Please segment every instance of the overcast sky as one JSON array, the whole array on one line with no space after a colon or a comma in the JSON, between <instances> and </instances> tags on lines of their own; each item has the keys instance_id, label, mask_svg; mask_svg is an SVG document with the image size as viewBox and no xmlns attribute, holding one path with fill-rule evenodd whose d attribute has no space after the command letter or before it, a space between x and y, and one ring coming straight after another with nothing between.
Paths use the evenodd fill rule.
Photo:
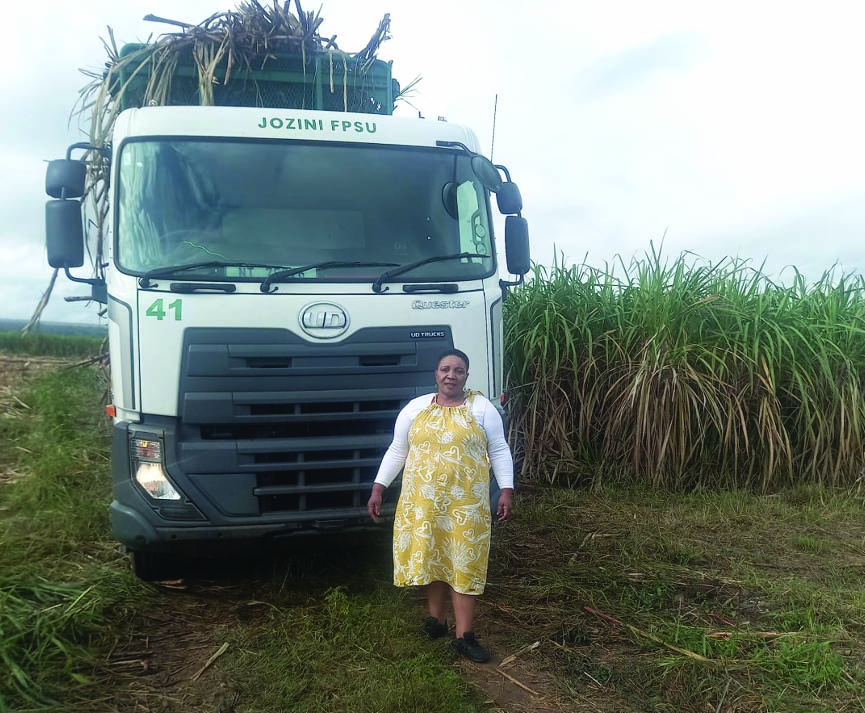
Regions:
<instances>
[{"instance_id":1,"label":"overcast sky","mask_svg":"<svg viewBox=\"0 0 865 713\"><path fill-rule=\"evenodd\" d=\"M382 46L378 57L393 61L394 75L404 84L419 74L423 77L413 103L425 115L471 126L489 153L495 94L499 95L494 159L507 165L522 191L536 261L551 263L555 248L571 262L603 263L619 253L627 258L665 236L664 251L672 257L687 249L714 261L729 254L766 262L771 272L793 264L814 278L837 261L848 271L865 271L865 136L863 4L854 2L791 3L759 2L697 2L584 2L440 0L434 3L372 0L325 0L321 35L335 34L342 50L362 49L385 12L391 13L393 38ZM146 13L194 23L234 5L198 0L85 0L75 3L46 0L37 4L15 3L4 9L3 67L0 84L4 104L0 163L5 173L0 208L0 317L28 318L50 277L44 250L44 160L62 157L67 145L83 137L75 122L67 122L84 79L78 68L99 68L106 59L101 40L110 24L120 45L166 31L167 26L141 21ZM84 292L61 277L45 319L53 321L95 321L95 308L62 302L62 296ZM414 114L406 105L397 113Z\"/></svg>"}]
</instances>

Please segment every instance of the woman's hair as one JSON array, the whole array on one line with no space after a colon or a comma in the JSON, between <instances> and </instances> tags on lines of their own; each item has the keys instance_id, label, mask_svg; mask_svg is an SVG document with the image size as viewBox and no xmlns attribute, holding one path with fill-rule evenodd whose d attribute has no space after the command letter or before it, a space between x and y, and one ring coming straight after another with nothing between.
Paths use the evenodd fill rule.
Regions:
<instances>
[{"instance_id":1,"label":"woman's hair","mask_svg":"<svg viewBox=\"0 0 865 713\"><path fill-rule=\"evenodd\" d=\"M441 353L438 358L436 364L437 369L443 359L449 356L455 356L463 361L467 372L469 371L469 358L463 351L453 348Z\"/></svg>"}]
</instances>

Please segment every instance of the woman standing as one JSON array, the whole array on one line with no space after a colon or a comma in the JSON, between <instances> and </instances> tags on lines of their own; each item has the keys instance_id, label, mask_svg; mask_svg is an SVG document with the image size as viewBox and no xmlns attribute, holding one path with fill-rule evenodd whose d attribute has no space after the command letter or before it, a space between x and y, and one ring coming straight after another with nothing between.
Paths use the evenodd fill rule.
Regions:
<instances>
[{"instance_id":1,"label":"woman standing","mask_svg":"<svg viewBox=\"0 0 865 713\"><path fill-rule=\"evenodd\" d=\"M492 404L479 393L464 390L470 362L464 353L453 348L440 356L435 373L438 392L413 399L401 411L396 422L394 438L381 463L367 508L374 521L379 519L383 493L404 466L402 486L394 522L394 582L397 587L426 585L429 613L424 628L432 639L448 634L445 610L449 592L456 623L456 638L451 644L456 652L476 662L488 661L490 652L479 643L472 630L475 597L483 592L486 580L491 523L489 499L489 471L492 466L501 491L496 518L504 521L512 510L513 462L504 434L501 416Z\"/></svg>"}]
</instances>

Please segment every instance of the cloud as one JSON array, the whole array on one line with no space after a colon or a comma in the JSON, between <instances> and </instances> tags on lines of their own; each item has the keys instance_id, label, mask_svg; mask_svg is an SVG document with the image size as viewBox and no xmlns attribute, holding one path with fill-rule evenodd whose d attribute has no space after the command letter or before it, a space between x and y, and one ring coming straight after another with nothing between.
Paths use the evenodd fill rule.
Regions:
<instances>
[{"instance_id":1,"label":"cloud","mask_svg":"<svg viewBox=\"0 0 865 713\"><path fill-rule=\"evenodd\" d=\"M794 266L811 279L817 279L826 270L836 264L844 271L862 271L863 263L860 246L865 238L865 226L862 219L862 206L865 201L865 191L843 195L836 195L827 200L818 200L802 205L797 209L780 212L759 222L740 225L726 234L726 243L739 254L752 255L759 259L767 258L767 269L778 275L789 266Z\"/></svg>"},{"instance_id":2,"label":"cloud","mask_svg":"<svg viewBox=\"0 0 865 713\"><path fill-rule=\"evenodd\" d=\"M587 101L598 100L610 95L625 93L640 88L645 89L648 83L665 75L685 72L707 56L706 46L700 43L700 35L693 32L681 32L655 38L648 43L607 54L577 72L570 87L572 99L581 104Z\"/></svg>"}]
</instances>

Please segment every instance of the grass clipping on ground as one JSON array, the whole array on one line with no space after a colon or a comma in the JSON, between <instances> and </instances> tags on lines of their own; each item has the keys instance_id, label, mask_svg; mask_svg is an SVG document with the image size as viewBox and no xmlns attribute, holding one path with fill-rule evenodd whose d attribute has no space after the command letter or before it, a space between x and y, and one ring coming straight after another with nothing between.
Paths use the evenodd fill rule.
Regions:
<instances>
[{"instance_id":1,"label":"grass clipping on ground","mask_svg":"<svg viewBox=\"0 0 865 713\"><path fill-rule=\"evenodd\" d=\"M865 498L853 492L833 492L815 487L766 496L738 493L670 494L638 490L589 493L561 490L539 491L518 501L517 519L499 534L487 597L495 604L495 615L515 630L514 648L542 639L543 643L533 652L537 665L551 672L559 685L559 694L573 706L593 704L593 710L724 711L732 712L861 710L861 691L865 689L865 591L861 585L865 565Z\"/></svg>"}]
</instances>

